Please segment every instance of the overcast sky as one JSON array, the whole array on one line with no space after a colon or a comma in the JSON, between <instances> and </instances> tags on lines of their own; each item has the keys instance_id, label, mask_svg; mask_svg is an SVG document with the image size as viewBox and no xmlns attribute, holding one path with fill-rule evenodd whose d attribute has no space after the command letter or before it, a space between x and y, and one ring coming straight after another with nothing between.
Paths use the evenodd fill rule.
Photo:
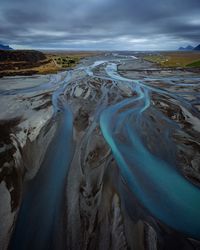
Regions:
<instances>
[{"instance_id":1,"label":"overcast sky","mask_svg":"<svg viewBox=\"0 0 200 250\"><path fill-rule=\"evenodd\" d=\"M110 50L136 50L175 49L180 46L185 46L189 44L196 45L200 43L200 0L1 0L0 7L0 40L2 43L9 44L16 48L68 49L89 50L101 49Z\"/></svg>"}]
</instances>

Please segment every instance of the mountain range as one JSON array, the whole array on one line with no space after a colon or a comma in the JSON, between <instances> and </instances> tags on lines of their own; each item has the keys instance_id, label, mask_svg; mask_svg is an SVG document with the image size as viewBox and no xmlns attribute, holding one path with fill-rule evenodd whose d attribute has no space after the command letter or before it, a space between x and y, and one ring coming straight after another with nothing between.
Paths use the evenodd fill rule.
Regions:
<instances>
[{"instance_id":1,"label":"mountain range","mask_svg":"<svg viewBox=\"0 0 200 250\"><path fill-rule=\"evenodd\" d=\"M0 44L0 50L13 50L13 48L12 48L8 45L6 45Z\"/></svg>"},{"instance_id":2,"label":"mountain range","mask_svg":"<svg viewBox=\"0 0 200 250\"><path fill-rule=\"evenodd\" d=\"M196 50L200 50L200 43L198 46L194 47L190 45L189 45L185 47L181 47L177 50L184 51L189 51Z\"/></svg>"}]
</instances>

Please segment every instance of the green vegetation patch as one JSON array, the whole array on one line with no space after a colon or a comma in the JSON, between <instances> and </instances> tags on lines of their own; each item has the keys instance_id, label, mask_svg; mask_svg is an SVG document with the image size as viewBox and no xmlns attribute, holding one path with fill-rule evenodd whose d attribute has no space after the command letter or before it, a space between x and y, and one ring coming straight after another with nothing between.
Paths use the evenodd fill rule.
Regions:
<instances>
[{"instance_id":1,"label":"green vegetation patch","mask_svg":"<svg viewBox=\"0 0 200 250\"><path fill-rule=\"evenodd\" d=\"M194 62L187 65L185 66L190 67L198 67L199 69L200 65L200 60L195 62Z\"/></svg>"},{"instance_id":2,"label":"green vegetation patch","mask_svg":"<svg viewBox=\"0 0 200 250\"><path fill-rule=\"evenodd\" d=\"M75 57L71 56L61 56L59 57L54 57L54 59L58 65L64 68L68 67L72 67L77 63L79 62L80 58L73 56Z\"/></svg>"}]
</instances>

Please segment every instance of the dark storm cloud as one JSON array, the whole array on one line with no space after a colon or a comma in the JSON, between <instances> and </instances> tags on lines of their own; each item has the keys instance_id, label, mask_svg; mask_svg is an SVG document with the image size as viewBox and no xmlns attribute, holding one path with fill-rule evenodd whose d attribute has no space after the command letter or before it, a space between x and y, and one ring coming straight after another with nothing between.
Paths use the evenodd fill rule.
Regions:
<instances>
[{"instance_id":1,"label":"dark storm cloud","mask_svg":"<svg viewBox=\"0 0 200 250\"><path fill-rule=\"evenodd\" d=\"M45 13L42 13L34 12L34 10L30 13L29 13L24 10L13 9L9 9L5 11L4 16L7 22L12 24L23 25L26 23L26 24L39 23L43 23L48 21L48 15L47 17Z\"/></svg>"},{"instance_id":2,"label":"dark storm cloud","mask_svg":"<svg viewBox=\"0 0 200 250\"><path fill-rule=\"evenodd\" d=\"M0 12L0 40L10 44L26 46L36 48L45 48L106 49L135 49L176 48L179 44L190 43L195 44L200 42L200 19L199 15L200 5L200 0L142 0L84 0L33 0L2 0Z\"/></svg>"}]
</instances>

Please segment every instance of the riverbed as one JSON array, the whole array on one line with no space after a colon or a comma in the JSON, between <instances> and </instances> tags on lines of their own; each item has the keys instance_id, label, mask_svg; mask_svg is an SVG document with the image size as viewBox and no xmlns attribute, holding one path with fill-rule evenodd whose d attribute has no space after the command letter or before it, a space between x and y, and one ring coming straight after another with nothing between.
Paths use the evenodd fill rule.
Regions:
<instances>
[{"instance_id":1,"label":"riverbed","mask_svg":"<svg viewBox=\"0 0 200 250\"><path fill-rule=\"evenodd\" d=\"M7 230L7 235L1 238L5 250L10 235L9 250L42 249L199 249L200 231L200 114L200 75L180 70L174 71L159 69L132 54L128 55L107 53L109 54L86 59L74 69L54 75L30 77L9 78L0 80L0 93L2 106L0 119L9 122L9 117L18 118L8 132L7 139L3 138L4 148L14 147L10 152L13 160L3 164L6 175L1 177L10 194L10 211L7 211L8 224L3 220L5 225L3 233ZM12 199L18 202L13 208ZM9 208L9 196L5 199ZM9 168L12 178L7 174ZM25 87L28 81L30 86Z\"/></svg>"}]
</instances>

